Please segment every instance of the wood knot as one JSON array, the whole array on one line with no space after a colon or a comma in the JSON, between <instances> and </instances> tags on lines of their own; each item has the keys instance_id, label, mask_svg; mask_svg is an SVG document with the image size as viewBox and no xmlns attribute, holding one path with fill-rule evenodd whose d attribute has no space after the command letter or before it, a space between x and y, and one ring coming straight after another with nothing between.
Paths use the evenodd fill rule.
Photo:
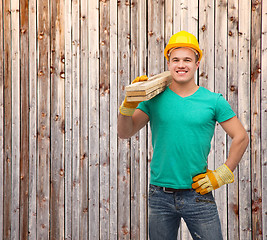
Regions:
<instances>
[{"instance_id":1,"label":"wood knot","mask_svg":"<svg viewBox=\"0 0 267 240\"><path fill-rule=\"evenodd\" d=\"M27 30L23 28L20 29L21 34L24 34Z\"/></svg>"},{"instance_id":2,"label":"wood knot","mask_svg":"<svg viewBox=\"0 0 267 240\"><path fill-rule=\"evenodd\" d=\"M59 174L61 177L64 176L64 170L62 169L60 169Z\"/></svg>"},{"instance_id":3,"label":"wood knot","mask_svg":"<svg viewBox=\"0 0 267 240\"><path fill-rule=\"evenodd\" d=\"M60 72L60 77L61 79L65 79L65 73L64 72Z\"/></svg>"},{"instance_id":4,"label":"wood knot","mask_svg":"<svg viewBox=\"0 0 267 240\"><path fill-rule=\"evenodd\" d=\"M201 29L203 32L206 31L206 25L203 25Z\"/></svg>"},{"instance_id":5,"label":"wood knot","mask_svg":"<svg viewBox=\"0 0 267 240\"><path fill-rule=\"evenodd\" d=\"M236 89L236 88L233 84L230 88L230 91L234 92Z\"/></svg>"},{"instance_id":6,"label":"wood knot","mask_svg":"<svg viewBox=\"0 0 267 240\"><path fill-rule=\"evenodd\" d=\"M38 73L38 75L39 77L44 75L44 73L41 69Z\"/></svg>"},{"instance_id":7,"label":"wood knot","mask_svg":"<svg viewBox=\"0 0 267 240\"><path fill-rule=\"evenodd\" d=\"M43 39L44 33L45 32L40 32L38 36L38 39L41 40Z\"/></svg>"}]
</instances>

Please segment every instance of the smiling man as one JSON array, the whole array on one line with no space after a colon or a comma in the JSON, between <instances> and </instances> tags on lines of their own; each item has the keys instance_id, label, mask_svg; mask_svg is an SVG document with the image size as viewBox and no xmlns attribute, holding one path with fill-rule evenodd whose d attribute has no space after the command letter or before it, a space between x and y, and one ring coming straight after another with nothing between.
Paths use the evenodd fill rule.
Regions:
<instances>
[{"instance_id":1,"label":"smiling man","mask_svg":"<svg viewBox=\"0 0 267 240\"><path fill-rule=\"evenodd\" d=\"M118 135L122 138L128 138L132 136L149 122L152 134L153 157L150 165L151 171L149 194L149 234L150 240L176 240L181 219L185 221L193 239L216 240L222 239L221 227L216 204L211 191L234 181L233 172L241 159L248 144L248 135L228 103L221 94L211 92L195 83L194 75L199 66L202 55L198 42L195 36L185 31L181 31L171 37L165 49L164 54L167 60L169 70L172 76L172 82L166 90L152 99L142 102L128 102L126 97L120 108L118 119ZM213 171L207 169L207 160L210 149L210 145L214 132L216 122L219 122L222 127L232 139L232 141L227 160L224 164ZM146 76L136 77L134 82L147 80Z\"/></svg>"}]
</instances>

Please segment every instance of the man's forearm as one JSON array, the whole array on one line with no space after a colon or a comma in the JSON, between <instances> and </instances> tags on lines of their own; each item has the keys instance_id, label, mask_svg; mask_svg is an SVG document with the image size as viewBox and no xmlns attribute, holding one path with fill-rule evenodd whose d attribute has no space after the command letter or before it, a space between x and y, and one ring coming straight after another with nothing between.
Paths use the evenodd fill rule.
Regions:
<instances>
[{"instance_id":1,"label":"man's forearm","mask_svg":"<svg viewBox=\"0 0 267 240\"><path fill-rule=\"evenodd\" d=\"M236 168L242 157L248 145L249 141L247 134L245 134L239 137L233 138L230 148L228 158L226 162L225 163L230 169L232 172Z\"/></svg>"},{"instance_id":2,"label":"man's forearm","mask_svg":"<svg viewBox=\"0 0 267 240\"><path fill-rule=\"evenodd\" d=\"M119 113L118 118L117 128L118 130L118 136L121 138L127 138L131 137L131 136L133 129L133 120L131 116L126 116Z\"/></svg>"}]
</instances>

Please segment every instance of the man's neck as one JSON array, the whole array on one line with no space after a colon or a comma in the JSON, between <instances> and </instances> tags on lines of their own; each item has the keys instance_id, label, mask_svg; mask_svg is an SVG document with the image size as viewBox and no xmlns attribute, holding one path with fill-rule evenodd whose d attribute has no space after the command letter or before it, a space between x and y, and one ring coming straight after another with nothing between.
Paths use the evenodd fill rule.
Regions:
<instances>
[{"instance_id":1,"label":"man's neck","mask_svg":"<svg viewBox=\"0 0 267 240\"><path fill-rule=\"evenodd\" d=\"M182 97L186 97L191 95L195 93L198 90L199 86L195 84L195 82L194 81L187 83L180 83L182 84L173 81L170 85L169 88L174 92L180 96Z\"/></svg>"}]
</instances>

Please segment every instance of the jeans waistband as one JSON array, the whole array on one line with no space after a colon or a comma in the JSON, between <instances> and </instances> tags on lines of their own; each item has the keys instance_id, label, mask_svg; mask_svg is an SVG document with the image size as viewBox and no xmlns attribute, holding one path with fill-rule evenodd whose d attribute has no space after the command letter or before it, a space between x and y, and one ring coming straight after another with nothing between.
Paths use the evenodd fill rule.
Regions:
<instances>
[{"instance_id":1,"label":"jeans waistband","mask_svg":"<svg viewBox=\"0 0 267 240\"><path fill-rule=\"evenodd\" d=\"M158 188L163 190L163 192L168 193L180 192L192 190L190 189L176 189L172 188L164 187L153 185L151 186L156 186Z\"/></svg>"}]
</instances>

